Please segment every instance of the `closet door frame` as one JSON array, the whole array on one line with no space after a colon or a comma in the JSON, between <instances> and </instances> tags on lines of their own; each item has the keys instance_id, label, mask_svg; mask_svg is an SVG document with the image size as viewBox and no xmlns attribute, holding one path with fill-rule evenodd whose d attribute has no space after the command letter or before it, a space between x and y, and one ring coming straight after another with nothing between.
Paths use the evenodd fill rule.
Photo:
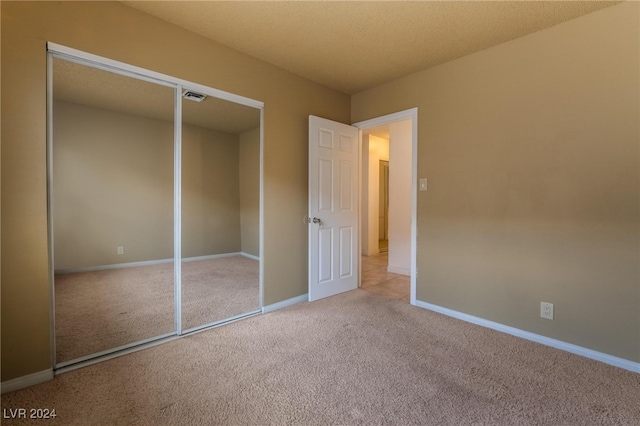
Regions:
<instances>
[{"instance_id":1,"label":"closet door frame","mask_svg":"<svg viewBox=\"0 0 640 426\"><path fill-rule=\"evenodd\" d=\"M181 269L182 217L181 195L182 177L182 92L186 89L193 90L206 95L257 109L260 115L259 204L259 310L224 320L219 323L225 323L249 315L263 312L264 245L263 241L264 229L264 181L263 165L264 103L259 101L125 63L106 58L51 42L47 42L47 141L46 145L47 157L47 207L49 264L51 365L58 374L172 340L181 336L218 325L217 323L195 329L183 330L181 321L182 313ZM56 363L54 263L54 240L52 203L53 183L53 58L59 59L172 88L174 92L174 276L174 332L131 343L110 350L88 355L71 361Z\"/></svg>"}]
</instances>

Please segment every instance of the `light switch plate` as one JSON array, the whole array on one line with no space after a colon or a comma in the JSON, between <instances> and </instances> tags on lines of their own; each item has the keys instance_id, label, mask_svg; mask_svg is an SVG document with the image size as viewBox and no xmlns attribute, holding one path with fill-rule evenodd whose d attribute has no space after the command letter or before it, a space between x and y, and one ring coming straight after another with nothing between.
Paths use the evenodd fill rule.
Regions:
<instances>
[{"instance_id":1,"label":"light switch plate","mask_svg":"<svg viewBox=\"0 0 640 426\"><path fill-rule=\"evenodd\" d=\"M422 191L427 191L427 178L420 178L419 181L419 190Z\"/></svg>"}]
</instances>

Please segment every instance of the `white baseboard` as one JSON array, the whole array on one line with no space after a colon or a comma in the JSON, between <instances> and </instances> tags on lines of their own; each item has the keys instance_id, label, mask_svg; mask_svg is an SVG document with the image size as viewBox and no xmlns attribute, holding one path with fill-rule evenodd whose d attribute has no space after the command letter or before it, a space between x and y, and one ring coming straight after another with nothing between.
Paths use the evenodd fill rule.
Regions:
<instances>
[{"instance_id":1,"label":"white baseboard","mask_svg":"<svg viewBox=\"0 0 640 426\"><path fill-rule=\"evenodd\" d=\"M640 373L640 363L600 352L562 341L554 339L498 323L450 309L424 302L416 300L415 306L436 312L468 322L498 331L538 343L605 363L617 367L637 373Z\"/></svg>"},{"instance_id":2,"label":"white baseboard","mask_svg":"<svg viewBox=\"0 0 640 426\"><path fill-rule=\"evenodd\" d=\"M262 310L263 313L267 313L290 306L300 303L308 301L308 293L300 296L292 298L279 302L269 305L263 307Z\"/></svg>"},{"instance_id":3,"label":"white baseboard","mask_svg":"<svg viewBox=\"0 0 640 426\"><path fill-rule=\"evenodd\" d=\"M241 252L240 254L245 257L255 260L259 261L260 259L260 257L244 252Z\"/></svg>"},{"instance_id":4,"label":"white baseboard","mask_svg":"<svg viewBox=\"0 0 640 426\"><path fill-rule=\"evenodd\" d=\"M53 379L54 375L53 371L54 370L50 369L9 380L1 383L1 393L3 394L31 386L48 381Z\"/></svg>"},{"instance_id":5,"label":"white baseboard","mask_svg":"<svg viewBox=\"0 0 640 426\"><path fill-rule=\"evenodd\" d=\"M387 271L390 272L403 275L410 276L410 268L406 268L396 267L388 264Z\"/></svg>"},{"instance_id":6,"label":"white baseboard","mask_svg":"<svg viewBox=\"0 0 640 426\"><path fill-rule=\"evenodd\" d=\"M147 266L167 263L171 263L175 260L172 258L167 259L163 259L144 261L133 262L104 265L78 268L62 269L58 269L53 272L56 274L65 274L83 272L87 272L134 267L143 266ZM231 253L226 253L211 255L200 256L185 258L182 259L183 262L190 262L194 261L215 259L227 257L239 256L243 256L257 260L260 258L243 252L233 252Z\"/></svg>"},{"instance_id":7,"label":"white baseboard","mask_svg":"<svg viewBox=\"0 0 640 426\"><path fill-rule=\"evenodd\" d=\"M183 257L182 262L191 262L196 261L216 259L244 255L240 252L234 252L230 253L226 253L210 255L199 256L193 257L184 258ZM170 259L171 262L173 262L173 259Z\"/></svg>"},{"instance_id":8,"label":"white baseboard","mask_svg":"<svg viewBox=\"0 0 640 426\"><path fill-rule=\"evenodd\" d=\"M66 274L84 272L88 272L106 270L126 268L133 267L155 265L160 264L169 263L173 262L173 258L169 259L164 259L145 261L122 263L115 264L94 266L77 268L62 269L58 269L54 270L54 274Z\"/></svg>"}]
</instances>

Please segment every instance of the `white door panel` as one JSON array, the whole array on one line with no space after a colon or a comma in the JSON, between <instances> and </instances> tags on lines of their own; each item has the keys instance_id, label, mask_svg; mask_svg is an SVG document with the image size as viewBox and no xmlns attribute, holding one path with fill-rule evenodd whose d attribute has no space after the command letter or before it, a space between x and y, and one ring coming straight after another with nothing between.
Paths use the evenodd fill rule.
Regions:
<instances>
[{"instance_id":1,"label":"white door panel","mask_svg":"<svg viewBox=\"0 0 640 426\"><path fill-rule=\"evenodd\" d=\"M316 300L356 288L358 284L357 267L357 255L358 251L357 238L357 214L358 128L313 116L309 116L309 301Z\"/></svg>"}]
</instances>

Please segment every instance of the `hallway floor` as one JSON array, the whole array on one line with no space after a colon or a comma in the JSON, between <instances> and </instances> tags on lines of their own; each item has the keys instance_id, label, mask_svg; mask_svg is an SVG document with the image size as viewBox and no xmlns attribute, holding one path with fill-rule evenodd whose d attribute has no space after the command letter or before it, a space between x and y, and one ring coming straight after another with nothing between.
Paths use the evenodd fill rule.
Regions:
<instances>
[{"instance_id":1,"label":"hallway floor","mask_svg":"<svg viewBox=\"0 0 640 426\"><path fill-rule=\"evenodd\" d=\"M387 271L388 259L388 252L384 252L376 255L368 256L362 256L361 261L361 271L362 275L361 280L361 288L369 292L388 298L401 300L410 303L410 277L404 275L393 273Z\"/></svg>"}]
</instances>

